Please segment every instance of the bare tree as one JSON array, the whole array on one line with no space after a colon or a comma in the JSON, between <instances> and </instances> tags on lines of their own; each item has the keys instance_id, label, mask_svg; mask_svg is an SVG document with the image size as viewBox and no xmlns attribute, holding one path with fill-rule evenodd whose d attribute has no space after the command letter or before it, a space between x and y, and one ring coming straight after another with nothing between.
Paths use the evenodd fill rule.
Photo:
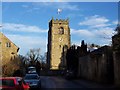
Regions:
<instances>
[{"instance_id":1,"label":"bare tree","mask_svg":"<svg viewBox=\"0 0 120 90\"><path fill-rule=\"evenodd\" d=\"M27 54L26 56L28 59L30 63L30 65L31 65L35 66L36 62L40 60L41 56L40 52L40 48L36 49L30 49L30 50Z\"/></svg>"},{"instance_id":2,"label":"bare tree","mask_svg":"<svg viewBox=\"0 0 120 90\"><path fill-rule=\"evenodd\" d=\"M120 34L120 25L117 25L116 29L114 30L118 33L116 34Z\"/></svg>"}]
</instances>

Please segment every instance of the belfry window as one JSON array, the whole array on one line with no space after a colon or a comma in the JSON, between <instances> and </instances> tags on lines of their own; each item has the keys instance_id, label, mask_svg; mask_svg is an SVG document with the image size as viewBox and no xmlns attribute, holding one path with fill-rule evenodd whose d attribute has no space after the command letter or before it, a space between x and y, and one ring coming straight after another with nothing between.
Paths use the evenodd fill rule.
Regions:
<instances>
[{"instance_id":1,"label":"belfry window","mask_svg":"<svg viewBox=\"0 0 120 90\"><path fill-rule=\"evenodd\" d=\"M61 27L59 29L59 34L64 34L64 29L65 28Z\"/></svg>"},{"instance_id":2,"label":"belfry window","mask_svg":"<svg viewBox=\"0 0 120 90\"><path fill-rule=\"evenodd\" d=\"M59 48L61 48L61 45L59 45Z\"/></svg>"}]
</instances>

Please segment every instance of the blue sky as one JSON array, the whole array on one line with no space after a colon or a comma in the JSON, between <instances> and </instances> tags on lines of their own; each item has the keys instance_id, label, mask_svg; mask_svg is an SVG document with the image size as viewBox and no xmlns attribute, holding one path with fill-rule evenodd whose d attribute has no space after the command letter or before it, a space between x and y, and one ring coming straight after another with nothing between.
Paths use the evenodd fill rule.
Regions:
<instances>
[{"instance_id":1,"label":"blue sky","mask_svg":"<svg viewBox=\"0 0 120 90\"><path fill-rule=\"evenodd\" d=\"M118 23L118 2L3 2L2 5L2 23L3 27L2 32L12 41L20 48L19 54L25 55L29 50L29 49L36 48L41 48L41 53L43 53L47 51L47 38L48 38L47 34L49 26L48 25L49 21L54 17L54 19L65 19L69 18L69 24L71 31L71 44L81 45L80 44L81 40L85 40L86 43L94 43L100 45L109 45L111 42L111 37L114 33L114 30ZM58 16L57 11L58 8L62 9L62 11Z\"/></svg>"}]
</instances>

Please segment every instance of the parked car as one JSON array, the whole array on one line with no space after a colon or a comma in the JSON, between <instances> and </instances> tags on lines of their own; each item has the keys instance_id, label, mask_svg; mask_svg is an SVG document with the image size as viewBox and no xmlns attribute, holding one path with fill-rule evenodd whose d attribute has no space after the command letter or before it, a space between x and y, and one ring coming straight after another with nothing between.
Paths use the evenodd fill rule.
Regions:
<instances>
[{"instance_id":1,"label":"parked car","mask_svg":"<svg viewBox=\"0 0 120 90\"><path fill-rule=\"evenodd\" d=\"M41 80L39 75L37 74L26 74L24 78L24 81L29 84L30 88L41 88Z\"/></svg>"},{"instance_id":2,"label":"parked car","mask_svg":"<svg viewBox=\"0 0 120 90\"><path fill-rule=\"evenodd\" d=\"M28 73L37 73L36 70L36 68L32 66L30 67L28 67Z\"/></svg>"},{"instance_id":3,"label":"parked car","mask_svg":"<svg viewBox=\"0 0 120 90\"><path fill-rule=\"evenodd\" d=\"M71 70L67 70L65 74L65 78L69 80L74 78L74 76L75 76L73 71Z\"/></svg>"},{"instance_id":4,"label":"parked car","mask_svg":"<svg viewBox=\"0 0 120 90\"><path fill-rule=\"evenodd\" d=\"M24 80L20 77L0 77L0 90L29 90L29 88L30 88L28 84L24 82Z\"/></svg>"}]
</instances>

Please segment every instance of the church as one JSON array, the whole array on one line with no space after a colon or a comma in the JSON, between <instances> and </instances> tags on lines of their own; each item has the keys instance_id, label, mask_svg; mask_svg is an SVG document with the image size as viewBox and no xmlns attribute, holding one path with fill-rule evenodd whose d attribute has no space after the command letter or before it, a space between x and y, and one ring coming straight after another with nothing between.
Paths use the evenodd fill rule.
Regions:
<instances>
[{"instance_id":1,"label":"church","mask_svg":"<svg viewBox=\"0 0 120 90\"><path fill-rule=\"evenodd\" d=\"M67 19L56 19L52 18L49 23L48 37L47 52L47 63L50 70L57 70L61 68L63 68L63 66L66 66L66 61L65 54L66 50L70 47L71 42L70 37L70 33L69 20Z\"/></svg>"}]
</instances>

